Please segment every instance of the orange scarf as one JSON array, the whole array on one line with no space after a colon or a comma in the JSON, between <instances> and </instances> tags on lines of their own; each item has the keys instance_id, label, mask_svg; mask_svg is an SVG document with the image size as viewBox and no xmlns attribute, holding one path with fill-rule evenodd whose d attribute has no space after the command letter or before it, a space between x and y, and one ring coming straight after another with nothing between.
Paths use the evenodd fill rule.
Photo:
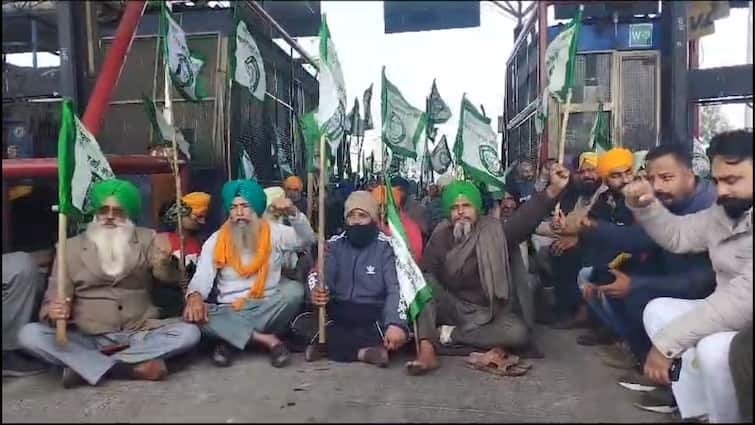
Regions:
<instances>
[{"instance_id":1,"label":"orange scarf","mask_svg":"<svg viewBox=\"0 0 755 425\"><path fill-rule=\"evenodd\" d=\"M214 260L216 268L220 269L226 266L230 266L242 277L246 278L256 274L256 279L252 282L248 296L242 296L233 301L232 306L234 310L239 311L244 305L247 299L258 299L263 297L268 270L271 251L271 233L269 223L265 220L261 220L260 224L257 248L251 263L246 265L242 264L241 256L237 251L233 241L231 225L228 221L221 226L214 252Z\"/></svg>"}]
</instances>

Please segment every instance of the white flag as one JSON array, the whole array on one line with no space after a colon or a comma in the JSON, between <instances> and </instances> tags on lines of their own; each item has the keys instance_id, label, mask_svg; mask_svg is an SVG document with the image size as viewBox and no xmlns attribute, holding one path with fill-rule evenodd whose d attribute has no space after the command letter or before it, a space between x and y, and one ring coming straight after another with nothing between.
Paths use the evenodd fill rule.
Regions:
<instances>
[{"instance_id":1,"label":"white flag","mask_svg":"<svg viewBox=\"0 0 755 425\"><path fill-rule=\"evenodd\" d=\"M191 159L189 143L185 139L181 131L168 123L166 115L169 112L165 109L159 110L154 102L151 98L144 96L143 100L146 112L154 129L158 132L162 144L167 145L171 145L174 136L176 139L176 144L179 150L184 154L187 159Z\"/></svg>"},{"instance_id":2,"label":"white flag","mask_svg":"<svg viewBox=\"0 0 755 425\"><path fill-rule=\"evenodd\" d=\"M244 147L242 147L242 153L240 159L238 174L238 179L242 180L255 178L255 170L253 164L249 155Z\"/></svg>"},{"instance_id":3,"label":"white flag","mask_svg":"<svg viewBox=\"0 0 755 425\"><path fill-rule=\"evenodd\" d=\"M467 177L486 184L490 187L495 186L503 189L505 182L505 177L498 154L497 135L490 125L490 119L483 116L465 96L461 99L460 118L454 149L455 156L462 167Z\"/></svg>"},{"instance_id":4,"label":"white flag","mask_svg":"<svg viewBox=\"0 0 755 425\"><path fill-rule=\"evenodd\" d=\"M436 173L441 174L446 172L451 163L451 156L450 152L445 135L443 135L439 143L435 147L432 152L430 159L432 168Z\"/></svg>"},{"instance_id":5,"label":"white flag","mask_svg":"<svg viewBox=\"0 0 755 425\"><path fill-rule=\"evenodd\" d=\"M573 75L579 31L581 24L582 10L581 6L576 17L568 24L562 30L551 42L548 46L545 53L545 61L548 80L547 87L551 95L557 102L562 103L566 102L568 92L571 88L573 83Z\"/></svg>"},{"instance_id":6,"label":"white flag","mask_svg":"<svg viewBox=\"0 0 755 425\"><path fill-rule=\"evenodd\" d=\"M241 85L247 87L252 95L260 101L264 101L266 89L266 78L263 60L259 49L255 41L243 21L240 21L236 27L235 44L235 64L234 79Z\"/></svg>"},{"instance_id":7,"label":"white flag","mask_svg":"<svg viewBox=\"0 0 755 425\"><path fill-rule=\"evenodd\" d=\"M164 21L163 30L165 54L167 58L167 62L170 76L174 86L182 95L185 99L196 102L206 96L203 83L200 79L200 71L204 63L201 59L192 55L188 47L185 33L179 25L175 22L163 1L162 8Z\"/></svg>"},{"instance_id":8,"label":"white flag","mask_svg":"<svg viewBox=\"0 0 755 425\"><path fill-rule=\"evenodd\" d=\"M385 77L385 67L383 67L382 78L381 112L382 120L382 140L396 156L417 158L417 144L427 125L427 116L425 112L410 105L404 98L398 89Z\"/></svg>"},{"instance_id":9,"label":"white flag","mask_svg":"<svg viewBox=\"0 0 755 425\"><path fill-rule=\"evenodd\" d=\"M89 198L89 192L93 184L99 181L116 178L111 168L94 137L81 122L73 111L71 99L63 99L61 125L58 142L59 209L61 213L70 216L78 216L90 213Z\"/></svg>"},{"instance_id":10,"label":"white flag","mask_svg":"<svg viewBox=\"0 0 755 425\"><path fill-rule=\"evenodd\" d=\"M326 133L333 156L338 148L344 133L346 125L346 93L343 75L334 44L327 24L325 15L323 15L319 35L320 39L319 53L320 51L318 80L319 84L319 103L315 118L320 128L320 133Z\"/></svg>"}]
</instances>

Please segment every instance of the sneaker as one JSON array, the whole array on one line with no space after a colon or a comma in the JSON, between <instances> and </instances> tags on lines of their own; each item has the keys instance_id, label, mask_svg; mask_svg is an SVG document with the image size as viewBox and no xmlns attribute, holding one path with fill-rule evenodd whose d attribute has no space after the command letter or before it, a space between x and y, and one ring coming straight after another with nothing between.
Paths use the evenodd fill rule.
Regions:
<instances>
[{"instance_id":1,"label":"sneaker","mask_svg":"<svg viewBox=\"0 0 755 425\"><path fill-rule=\"evenodd\" d=\"M651 391L643 393L640 402L633 404L639 409L655 413L670 414L678 411L678 407L673 395L672 389L660 387Z\"/></svg>"},{"instance_id":2,"label":"sneaker","mask_svg":"<svg viewBox=\"0 0 755 425\"><path fill-rule=\"evenodd\" d=\"M32 358L28 357L15 350L13 351L2 351L2 377L21 377L30 376L42 373L47 369L46 365Z\"/></svg>"},{"instance_id":3,"label":"sneaker","mask_svg":"<svg viewBox=\"0 0 755 425\"><path fill-rule=\"evenodd\" d=\"M649 392L659 387L659 385L649 378L642 374L634 370L618 379L618 384L622 387L630 391Z\"/></svg>"}]
</instances>

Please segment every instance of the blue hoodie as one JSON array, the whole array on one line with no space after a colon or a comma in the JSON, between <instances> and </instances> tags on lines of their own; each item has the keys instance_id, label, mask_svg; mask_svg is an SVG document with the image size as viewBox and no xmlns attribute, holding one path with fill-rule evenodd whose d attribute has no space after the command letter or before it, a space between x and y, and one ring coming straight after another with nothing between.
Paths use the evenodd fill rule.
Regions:
<instances>
[{"instance_id":1,"label":"blue hoodie","mask_svg":"<svg viewBox=\"0 0 755 425\"><path fill-rule=\"evenodd\" d=\"M708 294L715 283L715 275L707 252L695 254L675 254L658 248L652 240L639 225L625 226L618 226L609 222L600 221L595 229L589 231L593 240L599 240L617 251L634 252L653 250L658 250L660 255L659 261L661 269L656 272L645 273L631 276L631 286L633 291L648 287L667 292L669 297L675 294L685 298L704 297ZM695 191L689 198L669 207L669 211L676 215L686 215L695 213L708 208L715 203L717 196L715 188L710 181L698 178Z\"/></svg>"}]
</instances>

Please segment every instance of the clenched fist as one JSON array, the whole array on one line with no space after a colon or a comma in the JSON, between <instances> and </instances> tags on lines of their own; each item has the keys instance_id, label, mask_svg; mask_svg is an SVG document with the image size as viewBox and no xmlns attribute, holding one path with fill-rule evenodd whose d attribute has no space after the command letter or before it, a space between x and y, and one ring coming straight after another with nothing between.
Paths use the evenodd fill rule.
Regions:
<instances>
[{"instance_id":1,"label":"clenched fist","mask_svg":"<svg viewBox=\"0 0 755 425\"><path fill-rule=\"evenodd\" d=\"M285 197L281 197L273 200L271 203L270 207L273 211L273 213L279 216L291 216L295 215L298 211L291 200Z\"/></svg>"},{"instance_id":2,"label":"clenched fist","mask_svg":"<svg viewBox=\"0 0 755 425\"><path fill-rule=\"evenodd\" d=\"M550 197L554 198L558 196L564 189L568 185L570 174L569 170L560 164L554 164L549 171L549 185L546 189Z\"/></svg>"},{"instance_id":3,"label":"clenched fist","mask_svg":"<svg viewBox=\"0 0 755 425\"><path fill-rule=\"evenodd\" d=\"M634 181L623 188L623 192L627 205L636 208L643 208L649 206L655 199L653 188L648 181L640 179Z\"/></svg>"}]
</instances>

